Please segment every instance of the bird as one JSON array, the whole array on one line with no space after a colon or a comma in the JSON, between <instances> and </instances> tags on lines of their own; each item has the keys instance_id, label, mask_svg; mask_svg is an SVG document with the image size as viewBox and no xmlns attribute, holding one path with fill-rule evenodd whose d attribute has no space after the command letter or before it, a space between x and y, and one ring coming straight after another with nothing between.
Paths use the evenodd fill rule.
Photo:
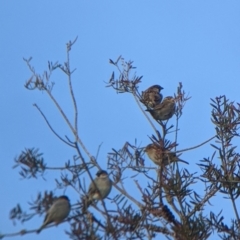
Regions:
<instances>
[{"instance_id":1,"label":"bird","mask_svg":"<svg viewBox=\"0 0 240 240\"><path fill-rule=\"evenodd\" d=\"M174 114L175 112L176 106L174 98L170 96L166 97L165 97L162 102L158 104L152 109L148 109L145 111L149 111L151 115L152 115L155 120L161 120L161 121L170 119Z\"/></svg>"},{"instance_id":2,"label":"bird","mask_svg":"<svg viewBox=\"0 0 240 240\"><path fill-rule=\"evenodd\" d=\"M108 173L104 170L99 170L96 175L97 176L89 186L88 192L84 202L83 211L87 211L85 210L91 205L94 200L98 200L103 199L107 197L111 191L112 187L112 182L109 178Z\"/></svg>"},{"instance_id":3,"label":"bird","mask_svg":"<svg viewBox=\"0 0 240 240\"><path fill-rule=\"evenodd\" d=\"M148 108L152 108L154 107L161 102L163 97L161 93L160 93L163 88L159 85L154 85L150 87L149 88L142 92L141 99L140 101L145 104Z\"/></svg>"},{"instance_id":4,"label":"bird","mask_svg":"<svg viewBox=\"0 0 240 240\"><path fill-rule=\"evenodd\" d=\"M54 201L54 202L47 212L43 223L39 229L38 228L37 233L40 233L42 229L46 227L49 224L53 222L57 225L63 221L69 214L71 209L70 201L68 197L64 195L59 197Z\"/></svg>"},{"instance_id":5,"label":"bird","mask_svg":"<svg viewBox=\"0 0 240 240\"><path fill-rule=\"evenodd\" d=\"M189 163L177 157L176 153L169 151L162 151L160 147L156 144L152 143L154 144L150 144L145 147L144 152L146 152L149 158L157 165L162 166L166 166L174 162L182 162L187 164Z\"/></svg>"}]
</instances>

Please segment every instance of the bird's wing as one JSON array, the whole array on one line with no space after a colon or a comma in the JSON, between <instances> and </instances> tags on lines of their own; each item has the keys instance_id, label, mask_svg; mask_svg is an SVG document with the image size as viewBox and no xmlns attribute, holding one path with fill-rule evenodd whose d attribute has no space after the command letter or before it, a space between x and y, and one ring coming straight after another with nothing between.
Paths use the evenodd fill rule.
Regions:
<instances>
[{"instance_id":1,"label":"bird's wing","mask_svg":"<svg viewBox=\"0 0 240 240\"><path fill-rule=\"evenodd\" d=\"M48 218L49 214L50 213L47 213L44 219L44 224Z\"/></svg>"},{"instance_id":2,"label":"bird's wing","mask_svg":"<svg viewBox=\"0 0 240 240\"><path fill-rule=\"evenodd\" d=\"M94 180L94 183L92 181L89 187L89 189L88 189L88 194L90 194L90 195L96 192L97 192L97 190L95 186L96 185L96 181ZM95 184L94 184L95 183Z\"/></svg>"}]
</instances>

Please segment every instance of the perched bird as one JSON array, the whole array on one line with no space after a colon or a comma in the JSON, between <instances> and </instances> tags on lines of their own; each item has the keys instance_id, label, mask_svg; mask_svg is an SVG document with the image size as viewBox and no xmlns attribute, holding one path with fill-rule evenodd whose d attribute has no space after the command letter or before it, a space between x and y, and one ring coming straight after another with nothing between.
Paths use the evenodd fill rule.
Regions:
<instances>
[{"instance_id":1,"label":"perched bird","mask_svg":"<svg viewBox=\"0 0 240 240\"><path fill-rule=\"evenodd\" d=\"M161 102L163 97L161 93L160 92L163 88L159 85L153 85L146 90L142 92L141 100L140 101L145 104L148 108L152 108L154 107Z\"/></svg>"},{"instance_id":2,"label":"perched bird","mask_svg":"<svg viewBox=\"0 0 240 240\"><path fill-rule=\"evenodd\" d=\"M57 225L65 219L69 214L71 207L70 202L68 197L63 195L56 199L52 205L47 212L44 221L42 225L37 231L37 233L41 233L39 232L47 225L53 222L57 223L55 224Z\"/></svg>"},{"instance_id":3,"label":"perched bird","mask_svg":"<svg viewBox=\"0 0 240 240\"><path fill-rule=\"evenodd\" d=\"M97 172L96 176L97 176L94 180L90 185L88 190L87 197L86 197L83 209L85 211L94 200L98 200L106 198L109 194L111 190L112 186L112 184L111 180L110 180L107 172L103 170L101 170Z\"/></svg>"},{"instance_id":4,"label":"perched bird","mask_svg":"<svg viewBox=\"0 0 240 240\"><path fill-rule=\"evenodd\" d=\"M168 151L164 152L156 145L158 144L150 144L146 146L144 150L147 154L148 156L156 165L165 166L169 165L171 163L179 161L187 164L189 163L183 160L178 158L176 154L176 153Z\"/></svg>"},{"instance_id":5,"label":"perched bird","mask_svg":"<svg viewBox=\"0 0 240 240\"><path fill-rule=\"evenodd\" d=\"M151 115L152 115L155 120L167 120L171 118L174 115L176 106L175 103L175 101L173 97L167 96L169 97L164 98L164 100L160 103L156 105L153 109L148 109L145 111L149 111Z\"/></svg>"}]
</instances>

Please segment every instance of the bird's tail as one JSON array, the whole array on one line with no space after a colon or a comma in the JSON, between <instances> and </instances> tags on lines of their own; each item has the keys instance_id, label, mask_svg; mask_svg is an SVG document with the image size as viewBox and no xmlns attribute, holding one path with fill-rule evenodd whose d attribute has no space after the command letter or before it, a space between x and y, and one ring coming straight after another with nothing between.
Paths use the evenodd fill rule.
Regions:
<instances>
[{"instance_id":1,"label":"bird's tail","mask_svg":"<svg viewBox=\"0 0 240 240\"><path fill-rule=\"evenodd\" d=\"M83 202L83 212L85 213L90 205L91 205L92 201L87 197L86 197Z\"/></svg>"},{"instance_id":2,"label":"bird's tail","mask_svg":"<svg viewBox=\"0 0 240 240\"><path fill-rule=\"evenodd\" d=\"M38 235L42 230L42 229L46 228L44 227L49 223L45 222L42 224L42 225L36 232Z\"/></svg>"},{"instance_id":3,"label":"bird's tail","mask_svg":"<svg viewBox=\"0 0 240 240\"><path fill-rule=\"evenodd\" d=\"M40 233L43 228L44 227L40 227L36 232L38 235Z\"/></svg>"}]
</instances>

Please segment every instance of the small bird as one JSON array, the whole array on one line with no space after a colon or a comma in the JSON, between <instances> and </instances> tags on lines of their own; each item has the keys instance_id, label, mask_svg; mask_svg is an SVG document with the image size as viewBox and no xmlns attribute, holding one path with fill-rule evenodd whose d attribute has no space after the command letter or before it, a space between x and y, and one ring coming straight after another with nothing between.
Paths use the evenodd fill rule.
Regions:
<instances>
[{"instance_id":1,"label":"small bird","mask_svg":"<svg viewBox=\"0 0 240 240\"><path fill-rule=\"evenodd\" d=\"M111 190L112 186L112 181L110 180L107 172L103 170L101 170L97 172L96 176L97 176L91 184L90 184L83 208L84 211L91 205L94 200L98 200L106 198L109 194Z\"/></svg>"},{"instance_id":2,"label":"small bird","mask_svg":"<svg viewBox=\"0 0 240 240\"><path fill-rule=\"evenodd\" d=\"M166 97L165 97L163 101L155 106L153 109L148 109L145 111L149 111L151 115L152 115L155 120L167 120L171 118L174 114L175 113L175 109L176 107L174 98L170 96Z\"/></svg>"},{"instance_id":3,"label":"small bird","mask_svg":"<svg viewBox=\"0 0 240 240\"><path fill-rule=\"evenodd\" d=\"M69 215L71 208L70 202L68 197L64 195L56 199L52 205L47 212L44 221L42 225L37 231L37 233L40 233L43 228L49 224L53 222L55 222L57 226L60 223Z\"/></svg>"},{"instance_id":4,"label":"small bird","mask_svg":"<svg viewBox=\"0 0 240 240\"><path fill-rule=\"evenodd\" d=\"M164 152L160 149L157 144L150 144L146 146L144 150L147 154L150 159L157 165L164 166L166 166L174 162L175 162L179 161L187 164L189 163L177 157L176 153L168 151Z\"/></svg>"},{"instance_id":5,"label":"small bird","mask_svg":"<svg viewBox=\"0 0 240 240\"><path fill-rule=\"evenodd\" d=\"M141 100L140 101L145 104L148 108L152 108L154 107L161 102L163 97L161 93L160 92L163 88L159 85L154 85L150 87L149 88L142 92Z\"/></svg>"}]
</instances>

